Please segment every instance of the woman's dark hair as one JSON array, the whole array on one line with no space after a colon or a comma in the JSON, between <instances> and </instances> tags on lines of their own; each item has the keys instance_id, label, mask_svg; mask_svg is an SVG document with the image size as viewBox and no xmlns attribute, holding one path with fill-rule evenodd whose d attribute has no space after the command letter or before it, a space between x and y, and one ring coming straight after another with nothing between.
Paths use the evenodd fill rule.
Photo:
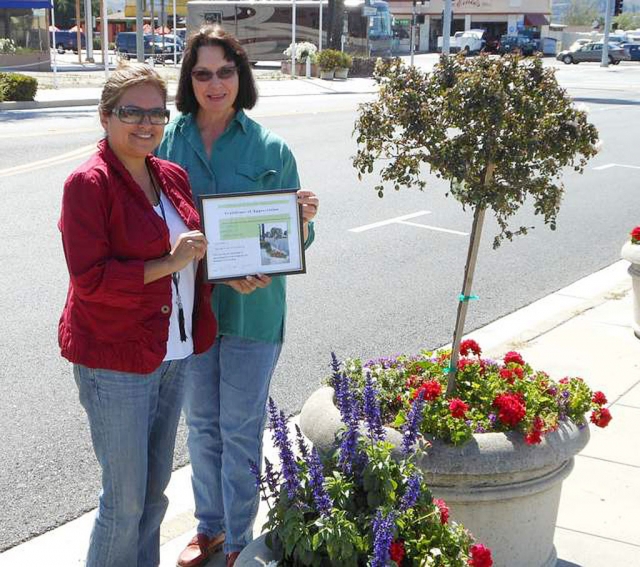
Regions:
<instances>
[{"instance_id":1,"label":"woman's dark hair","mask_svg":"<svg viewBox=\"0 0 640 567\"><path fill-rule=\"evenodd\" d=\"M203 27L189 37L183 56L181 71L175 100L177 109L184 114L197 114L199 106L193 90L191 72L197 63L198 49L203 46L220 46L224 51L224 56L226 60L234 62L238 69L239 89L234 105L235 110L254 108L257 101L257 89L247 54L238 40L234 36L218 26L209 25Z\"/></svg>"}]
</instances>

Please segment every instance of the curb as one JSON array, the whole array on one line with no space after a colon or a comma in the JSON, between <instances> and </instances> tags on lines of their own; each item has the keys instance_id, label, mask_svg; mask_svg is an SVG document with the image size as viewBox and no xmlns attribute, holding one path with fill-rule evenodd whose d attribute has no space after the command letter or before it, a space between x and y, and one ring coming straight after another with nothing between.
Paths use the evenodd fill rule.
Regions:
<instances>
[{"instance_id":1,"label":"curb","mask_svg":"<svg viewBox=\"0 0 640 567\"><path fill-rule=\"evenodd\" d=\"M0 102L0 110L28 110L35 109L58 108L81 106L97 106L100 102L99 98L88 98L84 99L72 99L62 100L40 101L12 101ZM175 98L175 95L168 95L167 102L173 102Z\"/></svg>"}]
</instances>

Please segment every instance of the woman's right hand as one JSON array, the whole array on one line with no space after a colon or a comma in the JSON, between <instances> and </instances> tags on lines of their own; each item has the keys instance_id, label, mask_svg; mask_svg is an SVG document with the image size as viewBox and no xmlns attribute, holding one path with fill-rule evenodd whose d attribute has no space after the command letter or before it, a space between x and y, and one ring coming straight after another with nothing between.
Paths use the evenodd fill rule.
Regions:
<instances>
[{"instance_id":1,"label":"woman's right hand","mask_svg":"<svg viewBox=\"0 0 640 567\"><path fill-rule=\"evenodd\" d=\"M200 231L196 230L180 234L170 253L171 272L176 272L180 271L192 261L195 260L199 261L203 258L207 250L207 241L205 235Z\"/></svg>"},{"instance_id":2,"label":"woman's right hand","mask_svg":"<svg viewBox=\"0 0 640 567\"><path fill-rule=\"evenodd\" d=\"M258 288L264 288L271 284L272 278L263 274L258 274L254 276L247 276L244 278L224 281L224 283L228 285L237 292L241 294L250 294Z\"/></svg>"}]
</instances>

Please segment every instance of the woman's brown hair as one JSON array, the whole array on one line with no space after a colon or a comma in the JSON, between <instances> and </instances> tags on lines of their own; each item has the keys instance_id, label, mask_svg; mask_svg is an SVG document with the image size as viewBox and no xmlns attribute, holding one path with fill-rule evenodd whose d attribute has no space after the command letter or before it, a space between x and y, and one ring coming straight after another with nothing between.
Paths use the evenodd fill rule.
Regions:
<instances>
[{"instance_id":1,"label":"woman's brown hair","mask_svg":"<svg viewBox=\"0 0 640 567\"><path fill-rule=\"evenodd\" d=\"M211 25L203 27L189 37L183 56L181 71L175 101L177 109L184 114L196 114L198 110L198 103L193 90L191 73L197 63L198 49L204 46L220 46L224 51L224 56L226 60L234 62L237 67L239 83L238 94L234 103L235 110L254 108L257 101L257 90L250 63L247 55L237 38L220 27Z\"/></svg>"}]
</instances>

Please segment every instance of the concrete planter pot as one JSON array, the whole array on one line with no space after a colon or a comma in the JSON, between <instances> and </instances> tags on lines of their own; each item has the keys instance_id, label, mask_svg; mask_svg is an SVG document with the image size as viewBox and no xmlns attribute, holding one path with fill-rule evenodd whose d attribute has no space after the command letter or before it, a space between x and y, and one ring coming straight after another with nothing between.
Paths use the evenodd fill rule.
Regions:
<instances>
[{"instance_id":1,"label":"concrete planter pot","mask_svg":"<svg viewBox=\"0 0 640 567\"><path fill-rule=\"evenodd\" d=\"M326 70L320 69L319 79L329 80L333 80L334 79L335 71L334 69L328 70Z\"/></svg>"},{"instance_id":2,"label":"concrete planter pot","mask_svg":"<svg viewBox=\"0 0 640 567\"><path fill-rule=\"evenodd\" d=\"M345 80L348 78L349 68L345 67L339 67L334 70L334 78L336 79Z\"/></svg>"},{"instance_id":3,"label":"concrete planter pot","mask_svg":"<svg viewBox=\"0 0 640 567\"><path fill-rule=\"evenodd\" d=\"M306 63L296 63L295 70L296 76L301 77L306 77ZM291 61L281 61L281 74L291 74ZM310 77L317 77L318 73L317 64L310 64Z\"/></svg>"},{"instance_id":4,"label":"concrete planter pot","mask_svg":"<svg viewBox=\"0 0 640 567\"><path fill-rule=\"evenodd\" d=\"M622 258L630 262L628 272L632 278L633 308L634 314L632 324L633 330L636 337L640 339L640 244L633 244L628 240L623 246L621 252Z\"/></svg>"},{"instance_id":5,"label":"concrete planter pot","mask_svg":"<svg viewBox=\"0 0 640 567\"><path fill-rule=\"evenodd\" d=\"M454 447L432 439L433 446L418 464L425 474L426 481L435 496L444 499L450 508L452 517L472 532L478 540L491 548L495 567L550 567L556 564L557 557L553 540L562 483L572 470L575 456L589 441L589 431L587 427L580 429L568 421L555 432L547 434L540 445L528 446L518 432L477 434L472 441L460 447ZM335 407L333 388L325 387L313 393L303 407L300 418L300 425L303 432L320 451L330 449L335 443L335 436L341 425L339 410ZM387 437L392 443L399 445L401 435L395 431Z\"/></svg>"},{"instance_id":6,"label":"concrete planter pot","mask_svg":"<svg viewBox=\"0 0 640 567\"><path fill-rule=\"evenodd\" d=\"M272 552L267 546L265 541L266 535L264 534L258 538L249 543L241 552L236 561L235 566L238 567L255 567L268 565L272 561L276 560L276 558Z\"/></svg>"}]
</instances>

